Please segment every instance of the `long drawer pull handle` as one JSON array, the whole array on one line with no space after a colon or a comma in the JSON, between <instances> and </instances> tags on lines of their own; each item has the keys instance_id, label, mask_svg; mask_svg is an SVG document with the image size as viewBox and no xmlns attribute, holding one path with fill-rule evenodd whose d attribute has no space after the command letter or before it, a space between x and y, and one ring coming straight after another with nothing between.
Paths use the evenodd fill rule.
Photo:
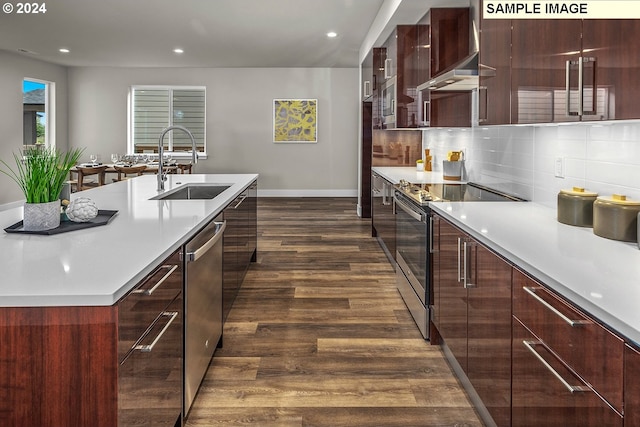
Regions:
<instances>
[{"instance_id":1,"label":"long drawer pull handle","mask_svg":"<svg viewBox=\"0 0 640 427\"><path fill-rule=\"evenodd\" d=\"M587 320L573 320L569 318L563 314L558 310L535 293L536 288L523 286L523 290L526 292L551 311L572 327L581 326L586 325L592 323Z\"/></svg>"},{"instance_id":2,"label":"long drawer pull handle","mask_svg":"<svg viewBox=\"0 0 640 427\"><path fill-rule=\"evenodd\" d=\"M535 345L544 345L541 341L531 341L523 340L523 343L528 350L546 367L548 371L552 373L567 389L570 393L581 392L587 392L591 391L589 387L585 386L572 386L540 355L534 348Z\"/></svg>"},{"instance_id":3,"label":"long drawer pull handle","mask_svg":"<svg viewBox=\"0 0 640 427\"><path fill-rule=\"evenodd\" d=\"M459 284L462 280L461 275L461 269L460 265L461 261L461 239L459 236L457 239L457 281Z\"/></svg>"},{"instance_id":4,"label":"long drawer pull handle","mask_svg":"<svg viewBox=\"0 0 640 427\"><path fill-rule=\"evenodd\" d=\"M235 206L232 207L232 209L238 209L238 208L245 200L248 196L248 194L242 194L239 199Z\"/></svg>"},{"instance_id":5,"label":"long drawer pull handle","mask_svg":"<svg viewBox=\"0 0 640 427\"><path fill-rule=\"evenodd\" d=\"M142 293L146 295L152 295L154 291L168 279L171 275L178 267L178 265L164 265L160 268L169 268L169 270L152 288L148 289L137 289L132 292L133 293Z\"/></svg>"},{"instance_id":6,"label":"long drawer pull handle","mask_svg":"<svg viewBox=\"0 0 640 427\"><path fill-rule=\"evenodd\" d=\"M157 343L162 337L169 327L177 317L179 314L179 312L164 312L160 315L167 317L171 317L170 318L160 332L156 337L151 344L145 345L137 345L134 350L138 350L142 352L151 352Z\"/></svg>"}]
</instances>

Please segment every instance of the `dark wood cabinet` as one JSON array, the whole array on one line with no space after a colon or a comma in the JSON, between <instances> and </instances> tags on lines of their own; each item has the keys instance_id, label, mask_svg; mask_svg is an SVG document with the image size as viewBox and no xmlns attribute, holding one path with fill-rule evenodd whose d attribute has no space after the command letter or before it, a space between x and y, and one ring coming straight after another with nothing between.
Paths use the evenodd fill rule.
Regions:
<instances>
[{"instance_id":1,"label":"dark wood cabinet","mask_svg":"<svg viewBox=\"0 0 640 427\"><path fill-rule=\"evenodd\" d=\"M136 425L173 426L181 419L182 401L182 345L183 339L182 316L182 263L177 251L147 276L128 294L113 306L78 307L0 307L0 340L3 350L0 380L3 397L0 401L0 417L3 426L89 426L106 427ZM153 351L144 354L138 346L151 345L157 337Z\"/></svg>"},{"instance_id":2,"label":"dark wood cabinet","mask_svg":"<svg viewBox=\"0 0 640 427\"><path fill-rule=\"evenodd\" d=\"M633 347L625 344L624 381L624 427L631 427L640 426L640 352L637 348Z\"/></svg>"},{"instance_id":3,"label":"dark wood cabinet","mask_svg":"<svg viewBox=\"0 0 640 427\"><path fill-rule=\"evenodd\" d=\"M435 253L434 262L434 311L433 322L441 337L468 378L471 385L498 426L510 426L511 396L511 266L495 254L447 221L435 215L434 230L439 233L434 242Z\"/></svg>"},{"instance_id":4,"label":"dark wood cabinet","mask_svg":"<svg viewBox=\"0 0 640 427\"><path fill-rule=\"evenodd\" d=\"M444 219L438 218L439 234L436 247L437 257L434 261L434 312L433 323L460 366L466 373L467 367L467 290L462 283L460 251L462 241L465 237L463 233Z\"/></svg>"},{"instance_id":5,"label":"dark wood cabinet","mask_svg":"<svg viewBox=\"0 0 640 427\"><path fill-rule=\"evenodd\" d=\"M417 49L416 92L418 125L422 127L471 127L471 91L458 92L441 90L430 91L428 81L432 78L449 70L456 64L464 59L470 54L469 33L470 29L469 8L432 8L416 25Z\"/></svg>"},{"instance_id":6,"label":"dark wood cabinet","mask_svg":"<svg viewBox=\"0 0 640 427\"><path fill-rule=\"evenodd\" d=\"M589 73L595 67L595 87L589 84L585 89L585 104L589 104L590 99L593 99L593 90L597 94L595 98L597 110L595 115L585 115L582 120L633 119L640 118L640 109L637 104L638 94L640 86L640 60L637 53L640 48L640 20L582 20L582 56L589 61L584 63L587 84L594 79Z\"/></svg>"},{"instance_id":7,"label":"dark wood cabinet","mask_svg":"<svg viewBox=\"0 0 640 427\"><path fill-rule=\"evenodd\" d=\"M639 20L512 20L512 35L511 122L516 124L624 119L640 118L640 110L634 106L637 89L640 85L640 63L637 59L638 41L640 26Z\"/></svg>"},{"instance_id":8,"label":"dark wood cabinet","mask_svg":"<svg viewBox=\"0 0 640 427\"><path fill-rule=\"evenodd\" d=\"M463 92L432 91L430 94L430 127L471 127L471 106L472 98L471 93L467 91Z\"/></svg>"},{"instance_id":9,"label":"dark wood cabinet","mask_svg":"<svg viewBox=\"0 0 640 427\"><path fill-rule=\"evenodd\" d=\"M491 125L510 124L511 72L511 20L481 19L479 35L480 40L479 61L478 119L480 125ZM480 13L484 10L482 6Z\"/></svg>"},{"instance_id":10,"label":"dark wood cabinet","mask_svg":"<svg viewBox=\"0 0 640 427\"><path fill-rule=\"evenodd\" d=\"M384 80L380 86L381 113L382 115L383 129L404 128L418 128L416 89L417 83L417 38L415 25L398 25L393 31L384 44L385 57L382 63L383 76Z\"/></svg>"},{"instance_id":11,"label":"dark wood cabinet","mask_svg":"<svg viewBox=\"0 0 640 427\"><path fill-rule=\"evenodd\" d=\"M371 52L373 64L372 65L372 79L371 84L372 96L371 100L372 106L372 129L382 129L382 99L381 88L385 80L384 73L384 65L386 58L386 48L382 47L374 47Z\"/></svg>"},{"instance_id":12,"label":"dark wood cabinet","mask_svg":"<svg viewBox=\"0 0 640 427\"><path fill-rule=\"evenodd\" d=\"M579 117L566 114L566 61L575 57L581 50L581 42L580 38L582 25L580 20L512 20L511 73L511 122L515 124L578 121Z\"/></svg>"},{"instance_id":13,"label":"dark wood cabinet","mask_svg":"<svg viewBox=\"0 0 640 427\"><path fill-rule=\"evenodd\" d=\"M575 372L572 367L562 360L546 344L533 334L514 316L513 320L512 405L512 427L619 427L623 426L623 418L595 393ZM600 364L606 364L606 359L601 359Z\"/></svg>"},{"instance_id":14,"label":"dark wood cabinet","mask_svg":"<svg viewBox=\"0 0 640 427\"><path fill-rule=\"evenodd\" d=\"M372 236L377 238L377 239L390 261L395 270L396 265L395 261L396 257L396 229L393 196L393 184L374 172L372 176Z\"/></svg>"},{"instance_id":15,"label":"dark wood cabinet","mask_svg":"<svg viewBox=\"0 0 640 427\"><path fill-rule=\"evenodd\" d=\"M468 298L467 311L468 318L467 345L467 375L472 385L493 419L497 426L511 426L511 296L512 266L485 247L472 239L467 239L467 277Z\"/></svg>"},{"instance_id":16,"label":"dark wood cabinet","mask_svg":"<svg viewBox=\"0 0 640 427\"><path fill-rule=\"evenodd\" d=\"M361 65L361 98L363 101L368 100L373 96L373 49L368 52L368 53Z\"/></svg>"},{"instance_id":17,"label":"dark wood cabinet","mask_svg":"<svg viewBox=\"0 0 640 427\"><path fill-rule=\"evenodd\" d=\"M224 257L223 268L223 322L227 318L246 273L251 262L255 261L257 246L257 181L256 180L224 209L223 216L227 225L225 230L223 248Z\"/></svg>"},{"instance_id":18,"label":"dark wood cabinet","mask_svg":"<svg viewBox=\"0 0 640 427\"><path fill-rule=\"evenodd\" d=\"M513 307L514 327L513 352L513 426L547 425L553 426L622 426L623 359L624 342L585 314L518 270L514 270L513 283Z\"/></svg>"}]
</instances>

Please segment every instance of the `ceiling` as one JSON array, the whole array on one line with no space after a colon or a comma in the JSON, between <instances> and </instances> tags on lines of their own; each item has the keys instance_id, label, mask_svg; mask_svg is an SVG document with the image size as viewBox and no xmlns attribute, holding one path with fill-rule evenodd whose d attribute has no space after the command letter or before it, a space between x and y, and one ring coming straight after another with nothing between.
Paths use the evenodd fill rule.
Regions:
<instances>
[{"instance_id":1,"label":"ceiling","mask_svg":"<svg viewBox=\"0 0 640 427\"><path fill-rule=\"evenodd\" d=\"M357 67L359 63L359 50L384 0L55 0L46 3L46 13L32 14L0 13L0 49L15 52L23 50L22 54L45 61L67 66L176 67ZM338 36L332 40L325 35L330 31L338 32ZM182 55L173 53L174 48L184 48ZM61 47L71 51L65 54L58 52Z\"/></svg>"}]
</instances>

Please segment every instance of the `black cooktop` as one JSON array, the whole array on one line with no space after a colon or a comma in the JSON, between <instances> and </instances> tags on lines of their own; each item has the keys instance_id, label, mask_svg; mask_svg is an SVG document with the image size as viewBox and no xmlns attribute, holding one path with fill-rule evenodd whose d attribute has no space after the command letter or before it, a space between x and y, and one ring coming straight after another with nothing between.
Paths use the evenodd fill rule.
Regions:
<instances>
[{"instance_id":1,"label":"black cooktop","mask_svg":"<svg viewBox=\"0 0 640 427\"><path fill-rule=\"evenodd\" d=\"M425 205L430 202L453 201L525 201L524 199L495 190L478 184L472 183L463 184L459 183L415 184L411 184L403 181L395 186L399 191L413 199L413 201L421 205Z\"/></svg>"}]
</instances>

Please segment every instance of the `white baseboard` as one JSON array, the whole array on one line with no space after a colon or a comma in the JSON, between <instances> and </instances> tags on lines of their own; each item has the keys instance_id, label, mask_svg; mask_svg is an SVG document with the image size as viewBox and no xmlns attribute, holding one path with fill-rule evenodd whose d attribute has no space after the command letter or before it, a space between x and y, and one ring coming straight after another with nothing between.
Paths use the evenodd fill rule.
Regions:
<instances>
[{"instance_id":1,"label":"white baseboard","mask_svg":"<svg viewBox=\"0 0 640 427\"><path fill-rule=\"evenodd\" d=\"M349 190L333 190L329 189L317 190L302 189L296 190L276 190L264 189L258 188L258 197L357 197L357 189Z\"/></svg>"}]
</instances>

